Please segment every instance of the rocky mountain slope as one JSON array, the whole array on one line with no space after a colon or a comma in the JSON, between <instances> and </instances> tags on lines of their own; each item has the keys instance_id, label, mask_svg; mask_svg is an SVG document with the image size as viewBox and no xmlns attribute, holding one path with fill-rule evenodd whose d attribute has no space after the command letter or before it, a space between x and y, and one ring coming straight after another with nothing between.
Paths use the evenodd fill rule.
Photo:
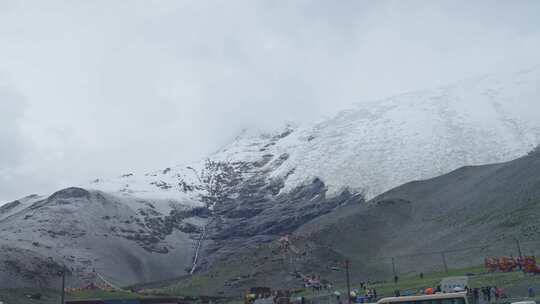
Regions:
<instances>
[{"instance_id":1,"label":"rocky mountain slope","mask_svg":"<svg viewBox=\"0 0 540 304\"><path fill-rule=\"evenodd\" d=\"M113 282L117 283L158 280L164 276L174 276L185 271L191 266L194 244L201 227L207 220L205 209L187 208L171 202L154 200L150 201L140 199L134 200L80 188L69 188L57 192L48 197L31 197L3 205L0 209L0 238L1 242L0 253L0 286L7 287L30 286L36 285L50 286L58 283L57 273L65 263L70 274L69 286L79 286L96 281L97 274L114 278Z\"/></svg>"},{"instance_id":2,"label":"rocky mountain slope","mask_svg":"<svg viewBox=\"0 0 540 304\"><path fill-rule=\"evenodd\" d=\"M532 255L540 249L540 148L534 152L510 162L479 166L467 166L433 179L409 182L378 196L362 206L345 208L328 216L323 216L304 226L297 233L311 239L316 239L318 246L329 246L345 256L350 256L357 260L357 265L365 265L367 269L375 267L382 268L387 273L391 271L389 259L373 259L373 257L394 257L400 272L435 270L443 270L444 266L440 252L445 251L446 264L457 267L481 264L485 256L519 255L515 239L520 240L523 254ZM362 237L358 238L347 233L341 231L362 231ZM344 236L339 243L334 237L337 232ZM357 250L367 243L371 244L365 250Z\"/></svg>"},{"instance_id":3,"label":"rocky mountain slope","mask_svg":"<svg viewBox=\"0 0 540 304\"><path fill-rule=\"evenodd\" d=\"M369 280L390 280L393 276L392 261L398 275L434 271L444 271L444 263L450 268L481 265L484 257L510 255L517 256L516 239L520 240L520 248L524 255L532 255L540 249L540 146L535 152L510 162L479 166L467 166L433 179L410 182L384 193L363 204L342 206L303 225L289 236L287 246L278 240L238 254L223 263L216 263L211 270L174 284L164 289L170 292L213 294L234 294L251 286L268 285L277 288L301 287L300 274L319 274L323 280L344 285L343 267L345 259L352 262L352 278L354 282Z\"/></svg>"},{"instance_id":4,"label":"rocky mountain slope","mask_svg":"<svg viewBox=\"0 0 540 304\"><path fill-rule=\"evenodd\" d=\"M42 284L52 284L52 273L64 262L73 273L74 283L83 282L95 270L121 284L162 279L206 270L240 252L268 243L282 235L295 231L306 223L345 205L357 205L405 182L433 177L465 165L476 165L510 160L524 154L540 142L540 102L540 68L509 75L480 77L435 90L410 93L371 103L363 104L313 124L287 127L280 131L268 133L245 131L230 144L199 163L171 167L141 175L127 173L115 178L100 178L78 187L61 190L49 196L33 196L4 205L0 211L0 257L1 283L16 285L34 284L33 276L45 273Z\"/></svg>"}]
</instances>

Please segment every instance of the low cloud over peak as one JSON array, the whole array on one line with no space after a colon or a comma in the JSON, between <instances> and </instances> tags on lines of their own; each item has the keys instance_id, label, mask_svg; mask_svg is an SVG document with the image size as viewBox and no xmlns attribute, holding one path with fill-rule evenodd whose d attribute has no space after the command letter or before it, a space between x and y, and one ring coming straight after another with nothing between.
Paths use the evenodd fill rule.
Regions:
<instances>
[{"instance_id":1,"label":"low cloud over peak","mask_svg":"<svg viewBox=\"0 0 540 304\"><path fill-rule=\"evenodd\" d=\"M438 86L475 75L532 66L540 63L540 28L537 16L540 6L536 0L495 4L491 1L341 1L337 3L318 1L297 1L277 4L272 1L28 1L7 1L0 3L0 79L9 79L0 88L0 202L37 192L47 192L102 176L116 175L126 171L144 171L201 158L218 149L245 128L272 129L283 125L284 121L306 122L333 113L354 103L377 99L407 91Z\"/></svg>"}]
</instances>

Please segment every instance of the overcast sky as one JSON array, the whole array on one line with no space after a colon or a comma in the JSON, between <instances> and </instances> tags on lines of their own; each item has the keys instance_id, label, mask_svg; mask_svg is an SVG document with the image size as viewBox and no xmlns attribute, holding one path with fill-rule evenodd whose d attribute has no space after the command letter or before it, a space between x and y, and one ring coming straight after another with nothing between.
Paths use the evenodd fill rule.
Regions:
<instances>
[{"instance_id":1,"label":"overcast sky","mask_svg":"<svg viewBox=\"0 0 540 304\"><path fill-rule=\"evenodd\" d=\"M540 63L540 1L359 1L275 1L179 1L110 1L22 1L0 0L0 203L34 193L46 194L65 186L80 184L96 177L115 176L124 172L142 172L202 158L223 145L243 128L272 129L286 121L306 122L328 115L351 104L384 97L406 91L433 87L479 74L529 67Z\"/></svg>"}]
</instances>

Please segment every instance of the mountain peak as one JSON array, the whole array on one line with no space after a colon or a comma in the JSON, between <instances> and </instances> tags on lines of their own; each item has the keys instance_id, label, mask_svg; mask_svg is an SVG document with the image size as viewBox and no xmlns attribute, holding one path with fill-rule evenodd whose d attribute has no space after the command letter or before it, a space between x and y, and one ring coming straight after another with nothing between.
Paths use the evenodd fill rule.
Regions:
<instances>
[{"instance_id":1,"label":"mountain peak","mask_svg":"<svg viewBox=\"0 0 540 304\"><path fill-rule=\"evenodd\" d=\"M214 161L225 163L255 163L272 177L285 178L285 192L318 177L329 186L329 194L337 194L344 186L372 197L400 184L412 180L429 178L452 170L465 165L475 165L505 161L524 155L540 142L540 123L537 118L539 107L540 67L509 74L480 76L431 90L411 92L368 103L359 104L332 117L310 124L297 125L290 122L272 132L255 129L245 129L229 144L208 158ZM205 161L193 164L168 168L166 175L162 170L140 176L129 174L106 182L102 180L89 184L91 188L137 196L167 198L194 202L198 200L189 189L204 188L200 183Z\"/></svg>"}]
</instances>

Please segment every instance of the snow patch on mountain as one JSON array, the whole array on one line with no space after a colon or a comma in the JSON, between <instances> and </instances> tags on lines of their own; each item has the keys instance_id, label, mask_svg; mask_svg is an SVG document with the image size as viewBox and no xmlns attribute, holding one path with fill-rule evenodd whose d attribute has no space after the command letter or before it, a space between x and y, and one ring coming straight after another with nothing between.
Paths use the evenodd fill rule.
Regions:
<instances>
[{"instance_id":1,"label":"snow patch on mountain","mask_svg":"<svg viewBox=\"0 0 540 304\"><path fill-rule=\"evenodd\" d=\"M408 181L433 177L465 165L477 165L511 160L525 154L540 142L540 68L535 68L508 75L489 75L470 79L434 90L412 92L369 103L359 104L330 118L311 124L299 126L289 125L285 129L270 133L244 131L230 144L208 158L214 161L225 163L253 163L262 161L261 165L240 174L247 176L264 172L270 178L285 178L285 187L280 191L289 191L297 186L311 182L315 178L321 178L329 188L329 194L337 194L346 188L365 193L369 198ZM179 166L140 176L131 175L107 181L99 181L87 186L94 189L149 198L173 198L189 205L198 206L205 187L201 181L201 175L204 170L204 162L185 166Z\"/></svg>"},{"instance_id":2,"label":"snow patch on mountain","mask_svg":"<svg viewBox=\"0 0 540 304\"><path fill-rule=\"evenodd\" d=\"M466 165L477 165L510 160L524 155L540 142L540 69L536 68L510 75L484 76L434 90L413 92L366 104L360 104L331 118L313 124L295 128L289 127L280 133L258 135L248 134L238 137L231 145L211 157L224 161L236 161L260 159L266 155L272 155L272 160L286 154L287 158L270 176L287 177L285 186L281 191L289 191L298 185L307 183L315 177L321 178L329 188L329 193L339 193L344 187L365 193L369 198L408 181L433 177Z\"/></svg>"}]
</instances>

